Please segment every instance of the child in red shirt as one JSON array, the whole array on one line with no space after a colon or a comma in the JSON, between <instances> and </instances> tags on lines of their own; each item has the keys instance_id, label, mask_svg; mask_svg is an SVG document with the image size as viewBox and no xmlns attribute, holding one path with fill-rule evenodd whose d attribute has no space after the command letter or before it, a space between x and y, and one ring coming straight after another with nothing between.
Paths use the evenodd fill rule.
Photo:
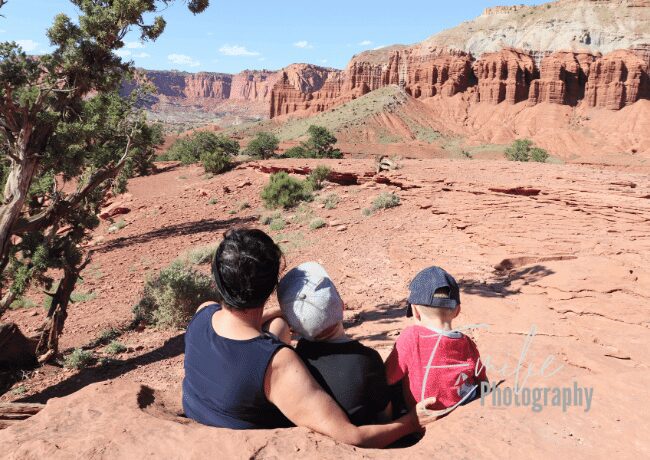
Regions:
<instances>
[{"instance_id":1,"label":"child in red shirt","mask_svg":"<svg viewBox=\"0 0 650 460\"><path fill-rule=\"evenodd\" d=\"M452 329L451 322L460 312L460 298L458 285L452 276L439 267L430 267L417 274L410 285L410 294L408 300L407 316L414 316L415 325L407 327L401 334L386 362L388 384L392 385L401 381L405 402L410 408L427 397L437 397L435 409L453 408L458 405L471 401L480 395L481 383L488 380L477 347L470 338Z\"/></svg>"}]
</instances>

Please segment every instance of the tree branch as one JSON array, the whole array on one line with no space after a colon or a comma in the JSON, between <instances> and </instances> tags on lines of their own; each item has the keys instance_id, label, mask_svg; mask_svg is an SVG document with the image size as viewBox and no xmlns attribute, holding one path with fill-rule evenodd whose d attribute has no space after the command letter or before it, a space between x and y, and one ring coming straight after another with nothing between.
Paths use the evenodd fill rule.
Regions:
<instances>
[{"instance_id":1,"label":"tree branch","mask_svg":"<svg viewBox=\"0 0 650 460\"><path fill-rule=\"evenodd\" d=\"M115 177L124 165L126 163L131 145L131 140L132 134L127 137L127 143L124 153L117 164L110 164L100 168L92 174L84 186L69 196L69 198L64 200L56 200L44 211L28 218L19 219L16 223L12 230L12 234L19 235L45 228L51 225L57 217L60 218L66 215L69 211L73 209L87 196L91 193L102 183L108 179Z\"/></svg>"}]
</instances>

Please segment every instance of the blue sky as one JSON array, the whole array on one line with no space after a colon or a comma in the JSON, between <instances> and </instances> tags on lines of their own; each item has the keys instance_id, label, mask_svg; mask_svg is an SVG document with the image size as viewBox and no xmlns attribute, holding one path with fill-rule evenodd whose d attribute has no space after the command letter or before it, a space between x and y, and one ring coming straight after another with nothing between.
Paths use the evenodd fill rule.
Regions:
<instances>
[{"instance_id":1,"label":"blue sky","mask_svg":"<svg viewBox=\"0 0 650 460\"><path fill-rule=\"evenodd\" d=\"M201 15L193 16L181 0L161 12L167 22L165 33L154 43L140 43L136 34L129 34L123 56L134 61L137 66L149 69L175 69L189 71L209 71L235 73L245 69L279 69L291 63L304 62L344 69L351 56L364 50L398 43L407 44L418 42L435 33L475 17L481 13L485 7L511 3L540 4L544 1L500 0L475 0L435 1L412 0L401 2L379 0L369 1L332 0L317 2L289 1L254 1L240 2L211 0L211 6ZM76 19L75 9L68 0L10 0L0 11L5 17L0 19L0 41L18 41L30 54L46 53L49 45L45 33L56 13L63 12Z\"/></svg>"}]
</instances>

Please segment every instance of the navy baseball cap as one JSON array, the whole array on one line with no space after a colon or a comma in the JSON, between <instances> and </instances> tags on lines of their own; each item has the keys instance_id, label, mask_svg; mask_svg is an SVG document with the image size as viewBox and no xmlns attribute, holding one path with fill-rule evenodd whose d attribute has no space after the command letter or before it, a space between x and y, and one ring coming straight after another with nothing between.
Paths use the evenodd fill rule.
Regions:
<instances>
[{"instance_id":1,"label":"navy baseball cap","mask_svg":"<svg viewBox=\"0 0 650 460\"><path fill-rule=\"evenodd\" d=\"M442 268L436 266L432 266L425 269L418 273L409 285L410 293L407 302L407 309L406 316L409 317L413 316L411 304L442 308L453 309L460 304L460 296L458 284L454 278ZM448 291L448 297L441 297L433 295L440 290Z\"/></svg>"}]
</instances>

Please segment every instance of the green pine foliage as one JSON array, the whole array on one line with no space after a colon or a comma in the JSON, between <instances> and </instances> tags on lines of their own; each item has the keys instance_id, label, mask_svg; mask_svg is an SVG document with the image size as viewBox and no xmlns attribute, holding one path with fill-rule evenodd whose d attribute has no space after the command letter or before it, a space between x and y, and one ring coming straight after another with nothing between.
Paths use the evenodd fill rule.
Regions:
<instances>
[{"instance_id":1,"label":"green pine foliage","mask_svg":"<svg viewBox=\"0 0 650 460\"><path fill-rule=\"evenodd\" d=\"M283 156L286 158L330 158L339 159L343 157L341 150L333 148L337 141L336 137L326 128L321 126L311 125L307 131L309 139L298 146L293 147L287 150Z\"/></svg>"},{"instance_id":2,"label":"green pine foliage","mask_svg":"<svg viewBox=\"0 0 650 460\"><path fill-rule=\"evenodd\" d=\"M254 158L263 159L267 159L273 157L279 146L279 139L271 133L265 132L259 132L256 136L248 145L244 151L244 153Z\"/></svg>"}]
</instances>

